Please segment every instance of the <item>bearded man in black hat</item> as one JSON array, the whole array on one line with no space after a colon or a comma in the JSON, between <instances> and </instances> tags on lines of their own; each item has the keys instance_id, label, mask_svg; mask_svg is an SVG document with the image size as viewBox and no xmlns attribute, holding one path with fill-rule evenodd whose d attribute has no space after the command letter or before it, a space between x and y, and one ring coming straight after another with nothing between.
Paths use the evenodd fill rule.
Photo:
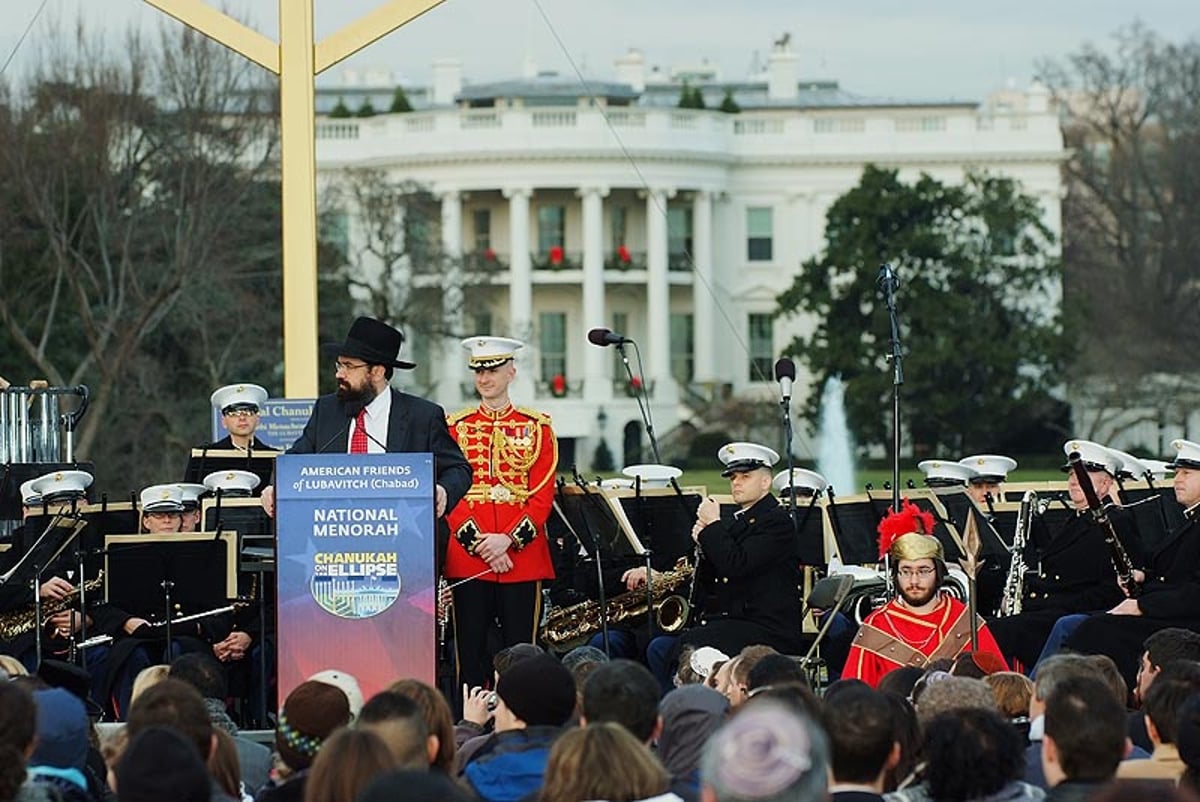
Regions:
<instances>
[{"instance_id":1,"label":"bearded man in black hat","mask_svg":"<svg viewBox=\"0 0 1200 802\"><path fill-rule=\"evenodd\" d=\"M412 370L416 364L398 359L405 336L400 331L376 319L360 317L354 321L344 343L324 344L322 350L334 356L338 387L335 394L322 396L317 401L301 436L288 450L289 454L333 453L381 453L430 452L434 454L436 482L435 515L440 518L466 494L472 484L472 469L448 431L444 409L433 402L390 388L389 383L395 369ZM263 505L269 514L274 514L274 489L268 486L261 495Z\"/></svg>"}]
</instances>

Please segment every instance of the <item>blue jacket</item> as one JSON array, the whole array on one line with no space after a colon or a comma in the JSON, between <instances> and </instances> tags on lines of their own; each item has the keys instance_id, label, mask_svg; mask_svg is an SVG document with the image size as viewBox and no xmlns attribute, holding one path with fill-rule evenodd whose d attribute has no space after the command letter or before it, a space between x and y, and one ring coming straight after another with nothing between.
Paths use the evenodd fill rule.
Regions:
<instances>
[{"instance_id":1,"label":"blue jacket","mask_svg":"<svg viewBox=\"0 0 1200 802\"><path fill-rule=\"evenodd\" d=\"M532 726L522 730L511 730L495 734L477 751L464 768L463 775L483 802L515 802L533 794L541 788L551 746L562 730L558 727L544 726Z\"/></svg>"}]
</instances>

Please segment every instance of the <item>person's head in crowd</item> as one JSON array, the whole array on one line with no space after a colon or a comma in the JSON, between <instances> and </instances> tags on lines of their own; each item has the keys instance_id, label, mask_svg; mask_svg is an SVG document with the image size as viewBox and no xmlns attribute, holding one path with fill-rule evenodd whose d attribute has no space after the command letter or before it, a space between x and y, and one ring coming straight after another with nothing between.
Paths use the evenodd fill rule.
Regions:
<instances>
[{"instance_id":1,"label":"person's head in crowd","mask_svg":"<svg viewBox=\"0 0 1200 802\"><path fill-rule=\"evenodd\" d=\"M612 722L622 725L640 741L647 744L658 735L662 724L658 710L660 691L659 683L645 666L631 660L617 659L598 667L588 679L584 687L581 711L581 723L588 725L604 722Z\"/></svg>"},{"instance_id":2,"label":"person's head in crowd","mask_svg":"<svg viewBox=\"0 0 1200 802\"><path fill-rule=\"evenodd\" d=\"M13 800L26 777L26 763L33 750L37 727L37 709L31 692L15 682L0 682L0 799Z\"/></svg>"},{"instance_id":3,"label":"person's head in crowd","mask_svg":"<svg viewBox=\"0 0 1200 802\"><path fill-rule=\"evenodd\" d=\"M870 786L877 793L882 793L887 772L899 762L901 747L896 739L892 706L883 694L864 685L860 687L849 687L839 693L834 701L823 707L825 730L829 738L831 758L831 774L833 784L850 784Z\"/></svg>"},{"instance_id":4,"label":"person's head in crowd","mask_svg":"<svg viewBox=\"0 0 1200 802\"><path fill-rule=\"evenodd\" d=\"M573 649L563 656L562 661L563 666L571 673L576 686L577 696L581 704L584 685L592 672L599 666L608 662L610 658L604 651L589 645L583 645Z\"/></svg>"},{"instance_id":5,"label":"person's head in crowd","mask_svg":"<svg viewBox=\"0 0 1200 802\"><path fill-rule=\"evenodd\" d=\"M662 724L657 743L657 755L669 773L674 777L693 776L698 772L702 751L709 738L725 722L729 709L729 702L723 695L704 685L692 684L673 689L661 699L658 709Z\"/></svg>"},{"instance_id":6,"label":"person's head in crowd","mask_svg":"<svg viewBox=\"0 0 1200 802\"><path fill-rule=\"evenodd\" d=\"M995 710L976 708L956 708L935 716L926 722L922 753L931 758L926 761L925 780L931 798L938 800L972 800L988 798L999 793L1022 776L1025 764L1023 739ZM982 683L978 680L962 678L955 681Z\"/></svg>"},{"instance_id":7,"label":"person's head in crowd","mask_svg":"<svg viewBox=\"0 0 1200 802\"><path fill-rule=\"evenodd\" d=\"M754 644L746 647L740 652L736 661L730 670L729 679L726 694L730 701L731 705L735 707L745 702L749 694L749 675L751 671L765 656L778 653L772 647L759 644Z\"/></svg>"},{"instance_id":8,"label":"person's head in crowd","mask_svg":"<svg viewBox=\"0 0 1200 802\"><path fill-rule=\"evenodd\" d=\"M941 681L930 684L920 695L915 705L917 715L920 722L924 725L938 715L946 712L979 709L995 712L997 708L995 698L990 687L981 680L963 677L948 677Z\"/></svg>"},{"instance_id":9,"label":"person's head in crowd","mask_svg":"<svg viewBox=\"0 0 1200 802\"><path fill-rule=\"evenodd\" d=\"M37 733L36 746L28 762L30 766L45 766L57 769L72 769L81 773L87 760L89 745L89 722L84 704L67 690L59 688L34 691L34 700L37 707Z\"/></svg>"},{"instance_id":10,"label":"person's head in crowd","mask_svg":"<svg viewBox=\"0 0 1200 802\"><path fill-rule=\"evenodd\" d=\"M747 685L750 693L768 686L786 684L808 684L808 677L802 665L795 659L786 655L775 653L765 655L754 664L747 674Z\"/></svg>"},{"instance_id":11,"label":"person's head in crowd","mask_svg":"<svg viewBox=\"0 0 1200 802\"><path fill-rule=\"evenodd\" d=\"M707 684L719 665L728 660L728 656L714 647L708 646L695 647L691 645L686 645L680 649L678 670L675 679L675 686L679 687L687 684Z\"/></svg>"},{"instance_id":12,"label":"person's head in crowd","mask_svg":"<svg viewBox=\"0 0 1200 802\"><path fill-rule=\"evenodd\" d=\"M705 681L706 686L718 691L722 680L721 675L722 669L729 664L729 659L716 661L712 666L710 674Z\"/></svg>"},{"instance_id":13,"label":"person's head in crowd","mask_svg":"<svg viewBox=\"0 0 1200 802\"><path fill-rule=\"evenodd\" d=\"M363 706L364 700L363 694L356 678L348 673L335 669L328 669L314 674L307 679L314 681L321 682L341 690L347 699L352 721L356 719Z\"/></svg>"},{"instance_id":14,"label":"person's head in crowd","mask_svg":"<svg viewBox=\"0 0 1200 802\"><path fill-rule=\"evenodd\" d=\"M167 799L182 802L207 802L210 798L210 775L205 761L197 751L195 743L171 726L146 726L131 736L113 772L118 802L162 802Z\"/></svg>"},{"instance_id":15,"label":"person's head in crowd","mask_svg":"<svg viewBox=\"0 0 1200 802\"><path fill-rule=\"evenodd\" d=\"M713 685L714 689L729 698L733 671L740 660L739 656L735 655L715 669Z\"/></svg>"},{"instance_id":16,"label":"person's head in crowd","mask_svg":"<svg viewBox=\"0 0 1200 802\"><path fill-rule=\"evenodd\" d=\"M1055 685L1045 703L1045 722L1041 753L1042 766L1048 785L1053 787L1065 781L1094 784L1106 782L1113 778L1126 749L1126 717L1124 709L1113 697L1107 685L1097 678L1086 676L1067 677Z\"/></svg>"},{"instance_id":17,"label":"person's head in crowd","mask_svg":"<svg viewBox=\"0 0 1200 802\"><path fill-rule=\"evenodd\" d=\"M960 653L954 660L949 672L953 676L982 679L991 674L1008 670L1002 658L991 652L971 652Z\"/></svg>"},{"instance_id":18,"label":"person's head in crowd","mask_svg":"<svg viewBox=\"0 0 1200 802\"><path fill-rule=\"evenodd\" d=\"M1181 779L1180 784L1195 793L1200 793L1200 694L1192 694L1179 709L1176 722L1176 744L1179 755L1187 767Z\"/></svg>"},{"instance_id":19,"label":"person's head in crowd","mask_svg":"<svg viewBox=\"0 0 1200 802\"><path fill-rule=\"evenodd\" d=\"M1137 698L1144 701L1147 692L1160 671L1168 664L1177 660L1200 661L1200 634L1184 628L1172 627L1159 630L1147 637L1143 644L1144 650L1139 666L1135 694Z\"/></svg>"},{"instance_id":20,"label":"person's head in crowd","mask_svg":"<svg viewBox=\"0 0 1200 802\"><path fill-rule=\"evenodd\" d=\"M1129 697L1129 687L1115 662L1110 656L1103 654L1095 654L1091 655L1085 655L1085 659L1094 666L1109 687L1114 696L1123 706L1127 705Z\"/></svg>"},{"instance_id":21,"label":"person's head in crowd","mask_svg":"<svg viewBox=\"0 0 1200 802\"><path fill-rule=\"evenodd\" d=\"M296 772L309 768L319 752L325 740L338 728L348 725L351 720L350 704L344 692L332 685L314 680L308 680L301 683L288 694L280 711L275 734L275 745L280 758L289 769Z\"/></svg>"},{"instance_id":22,"label":"person's head in crowd","mask_svg":"<svg viewBox=\"0 0 1200 802\"><path fill-rule=\"evenodd\" d=\"M430 761L430 767L448 774L453 768L456 750L453 715L445 698L441 692L424 682L411 678L404 678L393 683L388 689L406 696L414 701L418 707L431 739L436 739L437 747Z\"/></svg>"},{"instance_id":23,"label":"person's head in crowd","mask_svg":"<svg viewBox=\"0 0 1200 802\"><path fill-rule=\"evenodd\" d=\"M914 666L902 666L886 673L880 680L876 689L881 692L893 694L902 699L909 699L912 695L914 687L924 674L924 670Z\"/></svg>"},{"instance_id":24,"label":"person's head in crowd","mask_svg":"<svg viewBox=\"0 0 1200 802\"><path fill-rule=\"evenodd\" d=\"M928 688L937 683L952 678L946 669L939 668L927 668L914 684L908 699L914 706L919 703L920 698Z\"/></svg>"},{"instance_id":25,"label":"person's head in crowd","mask_svg":"<svg viewBox=\"0 0 1200 802\"><path fill-rule=\"evenodd\" d=\"M355 802L360 793L376 778L397 767L394 754L377 732L366 728L341 728L327 738L312 764L304 791L306 802Z\"/></svg>"},{"instance_id":26,"label":"person's head in crowd","mask_svg":"<svg viewBox=\"0 0 1200 802\"><path fill-rule=\"evenodd\" d=\"M733 717L715 733L705 748L701 766L702 802L792 802L824 800L828 783L829 751L825 735L813 720L780 704L758 700Z\"/></svg>"},{"instance_id":27,"label":"person's head in crowd","mask_svg":"<svg viewBox=\"0 0 1200 802\"><path fill-rule=\"evenodd\" d=\"M550 751L542 788L538 797L539 802L586 802L590 800L632 801L649 799L663 794L668 790L670 779L666 770L645 744L617 722L602 722L569 730L557 739Z\"/></svg>"},{"instance_id":28,"label":"person's head in crowd","mask_svg":"<svg viewBox=\"0 0 1200 802\"><path fill-rule=\"evenodd\" d=\"M1170 782L1148 779L1120 779L1106 785L1087 798L1088 802L1151 802L1198 802L1200 797L1188 789Z\"/></svg>"},{"instance_id":29,"label":"person's head in crowd","mask_svg":"<svg viewBox=\"0 0 1200 802\"><path fill-rule=\"evenodd\" d=\"M884 775L884 790L890 792L896 790L913 772L918 764L922 735L918 718L912 705L906 699L889 693L884 693L885 698L888 703L892 714L893 736L899 747L897 763Z\"/></svg>"},{"instance_id":30,"label":"person's head in crowd","mask_svg":"<svg viewBox=\"0 0 1200 802\"><path fill-rule=\"evenodd\" d=\"M132 686L131 697L131 705L147 690L169 676L169 666L165 664L147 666L136 675Z\"/></svg>"},{"instance_id":31,"label":"person's head in crowd","mask_svg":"<svg viewBox=\"0 0 1200 802\"><path fill-rule=\"evenodd\" d=\"M545 654L544 650L532 643L518 643L500 650L493 658L493 667L497 678L518 662Z\"/></svg>"},{"instance_id":32,"label":"person's head in crowd","mask_svg":"<svg viewBox=\"0 0 1200 802\"><path fill-rule=\"evenodd\" d=\"M984 676L983 681L991 688L998 711L1011 722L1028 722L1029 703L1033 692L1033 681L1019 672L1001 671Z\"/></svg>"},{"instance_id":33,"label":"person's head in crowd","mask_svg":"<svg viewBox=\"0 0 1200 802\"><path fill-rule=\"evenodd\" d=\"M535 726L562 727L575 712L576 700L573 678L557 659L547 654L543 653L517 662L501 673L497 683L497 704L495 712L495 732L501 732ZM594 673L589 683L596 677Z\"/></svg>"},{"instance_id":34,"label":"person's head in crowd","mask_svg":"<svg viewBox=\"0 0 1200 802\"><path fill-rule=\"evenodd\" d=\"M441 772L398 770L385 773L375 778L358 797L357 802L395 802L402 799L406 802L474 802L474 797L461 786Z\"/></svg>"},{"instance_id":35,"label":"person's head in crowd","mask_svg":"<svg viewBox=\"0 0 1200 802\"><path fill-rule=\"evenodd\" d=\"M397 691L381 691L365 703L357 720L357 727L375 732L384 741L391 751L395 760L394 767L410 769L428 769L438 751L438 737L430 735L422 713L415 701Z\"/></svg>"},{"instance_id":36,"label":"person's head in crowd","mask_svg":"<svg viewBox=\"0 0 1200 802\"><path fill-rule=\"evenodd\" d=\"M203 698L222 700L226 697L227 684L223 667L212 654L198 651L183 654L173 660L167 670L168 677L184 682L198 690Z\"/></svg>"},{"instance_id":37,"label":"person's head in crowd","mask_svg":"<svg viewBox=\"0 0 1200 802\"><path fill-rule=\"evenodd\" d=\"M1034 680L1034 691L1030 701L1029 716L1032 722L1043 715L1046 700L1057 684L1069 677L1088 676L1103 681L1103 676L1097 666L1082 655L1066 653L1049 657L1039 663Z\"/></svg>"},{"instance_id":38,"label":"person's head in crowd","mask_svg":"<svg viewBox=\"0 0 1200 802\"><path fill-rule=\"evenodd\" d=\"M731 715L735 714L751 704L774 703L785 705L794 712L804 715L814 720L819 720L823 701L818 699L807 684L785 683L780 685L766 686L755 690L743 704L731 709Z\"/></svg>"},{"instance_id":39,"label":"person's head in crowd","mask_svg":"<svg viewBox=\"0 0 1200 802\"><path fill-rule=\"evenodd\" d=\"M214 728L215 748L208 762L208 768L213 778L224 793L233 799L240 799L242 795L241 786L241 772L236 743L228 732L219 728Z\"/></svg>"},{"instance_id":40,"label":"person's head in crowd","mask_svg":"<svg viewBox=\"0 0 1200 802\"><path fill-rule=\"evenodd\" d=\"M822 699L836 698L838 694L847 690L860 687L871 687L861 680L856 678L843 678L830 683L825 692Z\"/></svg>"},{"instance_id":41,"label":"person's head in crowd","mask_svg":"<svg viewBox=\"0 0 1200 802\"><path fill-rule=\"evenodd\" d=\"M142 731L152 727L169 727L183 735L206 763L215 748L214 731L203 699L195 688L178 680L166 678L148 688L131 704L125 727L131 742Z\"/></svg>"},{"instance_id":42,"label":"person's head in crowd","mask_svg":"<svg viewBox=\"0 0 1200 802\"><path fill-rule=\"evenodd\" d=\"M1195 693L1200 692L1200 664L1189 660L1175 660L1167 664L1158 672L1145 697L1143 707L1146 717L1146 728L1151 741L1157 747L1161 744L1175 744L1178 712L1186 700Z\"/></svg>"}]
</instances>

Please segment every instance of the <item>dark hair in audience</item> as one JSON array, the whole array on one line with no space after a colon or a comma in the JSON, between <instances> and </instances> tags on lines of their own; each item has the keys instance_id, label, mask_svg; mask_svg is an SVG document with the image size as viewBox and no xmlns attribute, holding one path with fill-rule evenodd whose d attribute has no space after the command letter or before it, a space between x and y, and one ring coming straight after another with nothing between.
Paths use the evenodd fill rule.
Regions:
<instances>
[{"instance_id":1,"label":"dark hair in audience","mask_svg":"<svg viewBox=\"0 0 1200 802\"><path fill-rule=\"evenodd\" d=\"M1086 676L1067 677L1057 684L1046 700L1045 715L1045 735L1053 739L1058 755L1058 761L1067 778L1072 781L1094 783L1107 781L1112 778L1124 754L1126 737L1126 717L1124 709L1113 697L1109 686L1097 678Z\"/></svg>"},{"instance_id":2,"label":"dark hair in audience","mask_svg":"<svg viewBox=\"0 0 1200 802\"><path fill-rule=\"evenodd\" d=\"M1173 783L1156 780L1138 779L1140 780L1118 780L1106 785L1087 798L1089 802L1128 802L1133 799L1139 802L1196 802L1200 797L1184 786L1177 787Z\"/></svg>"},{"instance_id":3,"label":"dark hair in audience","mask_svg":"<svg viewBox=\"0 0 1200 802\"><path fill-rule=\"evenodd\" d=\"M407 768L429 768L428 747L428 729L420 709L414 700L396 691L385 690L372 697L364 705L357 720L357 726L370 729L380 736L392 752L395 759L395 765Z\"/></svg>"},{"instance_id":4,"label":"dark hair in audience","mask_svg":"<svg viewBox=\"0 0 1200 802\"><path fill-rule=\"evenodd\" d=\"M747 674L747 688L751 690L767 686L794 683L808 685L808 678L801 664L795 659L789 656L781 654L767 654L755 663Z\"/></svg>"},{"instance_id":5,"label":"dark hair in audience","mask_svg":"<svg viewBox=\"0 0 1200 802\"><path fill-rule=\"evenodd\" d=\"M385 742L378 734L369 729L341 728L326 739L313 761L304 790L305 802L353 802L372 780L395 767L395 758Z\"/></svg>"},{"instance_id":6,"label":"dark hair in audience","mask_svg":"<svg viewBox=\"0 0 1200 802\"><path fill-rule=\"evenodd\" d=\"M886 673L880 680L876 688L879 692L894 694L902 699L906 699L910 697L917 682L925 674L922 669L912 666L903 666Z\"/></svg>"},{"instance_id":7,"label":"dark hair in audience","mask_svg":"<svg viewBox=\"0 0 1200 802\"><path fill-rule=\"evenodd\" d=\"M413 678L404 678L393 683L388 689L406 696L415 702L425 722L428 734L438 738L438 750L431 763L431 767L448 774L453 768L456 750L453 717L445 697L436 689L426 683Z\"/></svg>"},{"instance_id":8,"label":"dark hair in audience","mask_svg":"<svg viewBox=\"0 0 1200 802\"><path fill-rule=\"evenodd\" d=\"M1180 784L1194 792L1200 793L1200 694L1192 694L1179 709L1176 722L1177 726L1177 736L1176 743L1180 757L1188 767L1180 779Z\"/></svg>"},{"instance_id":9,"label":"dark hair in audience","mask_svg":"<svg viewBox=\"0 0 1200 802\"><path fill-rule=\"evenodd\" d=\"M236 743L229 733L219 728L214 728L213 732L216 738L216 747L208 763L208 769L213 778L224 792L234 800L241 798L241 772Z\"/></svg>"},{"instance_id":10,"label":"dark hair in audience","mask_svg":"<svg viewBox=\"0 0 1200 802\"><path fill-rule=\"evenodd\" d=\"M1171 627L1156 631L1145 639L1143 646L1152 667L1162 668L1177 660L1200 661L1200 634L1188 629L1176 627Z\"/></svg>"},{"instance_id":11,"label":"dark hair in audience","mask_svg":"<svg viewBox=\"0 0 1200 802\"><path fill-rule=\"evenodd\" d=\"M741 709L752 703L757 704L768 701L779 703L790 709L793 713L801 714L815 721L820 719L821 715L822 703L806 684L782 684L759 689L749 698L745 704L733 709L732 714L736 715Z\"/></svg>"},{"instance_id":12,"label":"dark hair in audience","mask_svg":"<svg viewBox=\"0 0 1200 802\"><path fill-rule=\"evenodd\" d=\"M895 742L892 706L884 695L864 685L863 687L848 687L836 694L836 701L824 704L824 726L830 741L832 778L835 783L849 783L866 784L873 783L882 773Z\"/></svg>"},{"instance_id":13,"label":"dark hair in audience","mask_svg":"<svg viewBox=\"0 0 1200 802\"><path fill-rule=\"evenodd\" d=\"M37 712L32 693L14 682L0 682L0 799L12 800L26 778L26 753L35 738Z\"/></svg>"},{"instance_id":14,"label":"dark hair in audience","mask_svg":"<svg viewBox=\"0 0 1200 802\"><path fill-rule=\"evenodd\" d=\"M1160 741L1165 744L1174 744L1176 739L1178 711L1189 697L1200 690L1200 664L1189 660L1175 660L1165 665L1154 680L1146 694L1143 707L1147 718L1154 726Z\"/></svg>"},{"instance_id":15,"label":"dark hair in audience","mask_svg":"<svg viewBox=\"0 0 1200 802\"><path fill-rule=\"evenodd\" d=\"M497 675L502 675L515 663L546 653L540 647L531 643L518 643L500 650L493 658L493 668Z\"/></svg>"},{"instance_id":16,"label":"dark hair in audience","mask_svg":"<svg viewBox=\"0 0 1200 802\"><path fill-rule=\"evenodd\" d=\"M591 672L583 688L581 712L588 725L603 722L614 722L623 726L639 740L645 743L653 736L658 720L658 705L661 689L656 679L645 666L627 659L617 659L600 665Z\"/></svg>"},{"instance_id":17,"label":"dark hair in audience","mask_svg":"<svg viewBox=\"0 0 1200 802\"><path fill-rule=\"evenodd\" d=\"M1024 769L1024 749L1020 736L996 711L976 708L965 708L937 715L927 724L923 746L923 754L936 757L927 761L926 780L932 798L936 800L970 800L995 794L1010 783L1020 778Z\"/></svg>"},{"instance_id":18,"label":"dark hair in audience","mask_svg":"<svg viewBox=\"0 0 1200 802\"><path fill-rule=\"evenodd\" d=\"M1129 698L1129 689L1128 685L1115 661L1109 655L1103 654L1085 655L1085 659L1097 669L1105 683L1109 685L1111 691L1122 706L1127 705Z\"/></svg>"},{"instance_id":19,"label":"dark hair in audience","mask_svg":"<svg viewBox=\"0 0 1200 802\"><path fill-rule=\"evenodd\" d=\"M738 660L731 670L731 677L737 685L745 686L749 691L749 676L752 669L766 656L779 653L774 648L763 644L753 644L743 648L737 656Z\"/></svg>"},{"instance_id":20,"label":"dark hair in audience","mask_svg":"<svg viewBox=\"0 0 1200 802\"><path fill-rule=\"evenodd\" d=\"M836 698L838 694L856 688L871 687L861 680L856 678L841 678L829 684L822 698L827 699L832 697Z\"/></svg>"},{"instance_id":21,"label":"dark hair in audience","mask_svg":"<svg viewBox=\"0 0 1200 802\"><path fill-rule=\"evenodd\" d=\"M203 698L224 699L226 695L226 681L223 667L212 655L201 652L191 652L180 655L171 662L167 677L182 681L198 690Z\"/></svg>"},{"instance_id":22,"label":"dark hair in audience","mask_svg":"<svg viewBox=\"0 0 1200 802\"><path fill-rule=\"evenodd\" d=\"M198 753L205 762L212 751L212 738L213 728L203 698L195 688L180 680L168 678L152 686L142 693L130 708L125 728L130 740L147 727L165 727L175 730L196 747Z\"/></svg>"},{"instance_id":23,"label":"dark hair in audience","mask_svg":"<svg viewBox=\"0 0 1200 802\"><path fill-rule=\"evenodd\" d=\"M911 775L919 761L922 734L914 707L905 699L890 693L883 694L892 712L893 740L900 745L899 761L885 776L884 789L889 792L897 789L901 782Z\"/></svg>"},{"instance_id":24,"label":"dark hair in audience","mask_svg":"<svg viewBox=\"0 0 1200 802\"><path fill-rule=\"evenodd\" d=\"M475 797L441 772L400 770L385 773L371 782L358 798L358 802L393 802L401 798L407 802L473 802Z\"/></svg>"},{"instance_id":25,"label":"dark hair in audience","mask_svg":"<svg viewBox=\"0 0 1200 802\"><path fill-rule=\"evenodd\" d=\"M607 800L611 802L631 802L661 795L667 791L670 779L666 771L644 743L623 726L615 722L589 723L588 726L567 731L556 740L550 752L546 766L543 785L538 797L539 802L585 802L589 800Z\"/></svg>"}]
</instances>

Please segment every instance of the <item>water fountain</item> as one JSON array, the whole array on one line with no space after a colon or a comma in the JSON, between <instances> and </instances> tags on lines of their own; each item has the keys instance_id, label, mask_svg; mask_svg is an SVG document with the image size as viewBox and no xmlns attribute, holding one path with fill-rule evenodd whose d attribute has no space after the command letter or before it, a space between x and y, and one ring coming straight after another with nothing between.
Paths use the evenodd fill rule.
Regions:
<instances>
[{"instance_id":1,"label":"water fountain","mask_svg":"<svg viewBox=\"0 0 1200 802\"><path fill-rule=\"evenodd\" d=\"M837 495L848 495L856 492L853 444L847 421L844 402L844 383L839 376L831 376L825 383L822 392L817 440L817 469L830 483Z\"/></svg>"}]
</instances>

